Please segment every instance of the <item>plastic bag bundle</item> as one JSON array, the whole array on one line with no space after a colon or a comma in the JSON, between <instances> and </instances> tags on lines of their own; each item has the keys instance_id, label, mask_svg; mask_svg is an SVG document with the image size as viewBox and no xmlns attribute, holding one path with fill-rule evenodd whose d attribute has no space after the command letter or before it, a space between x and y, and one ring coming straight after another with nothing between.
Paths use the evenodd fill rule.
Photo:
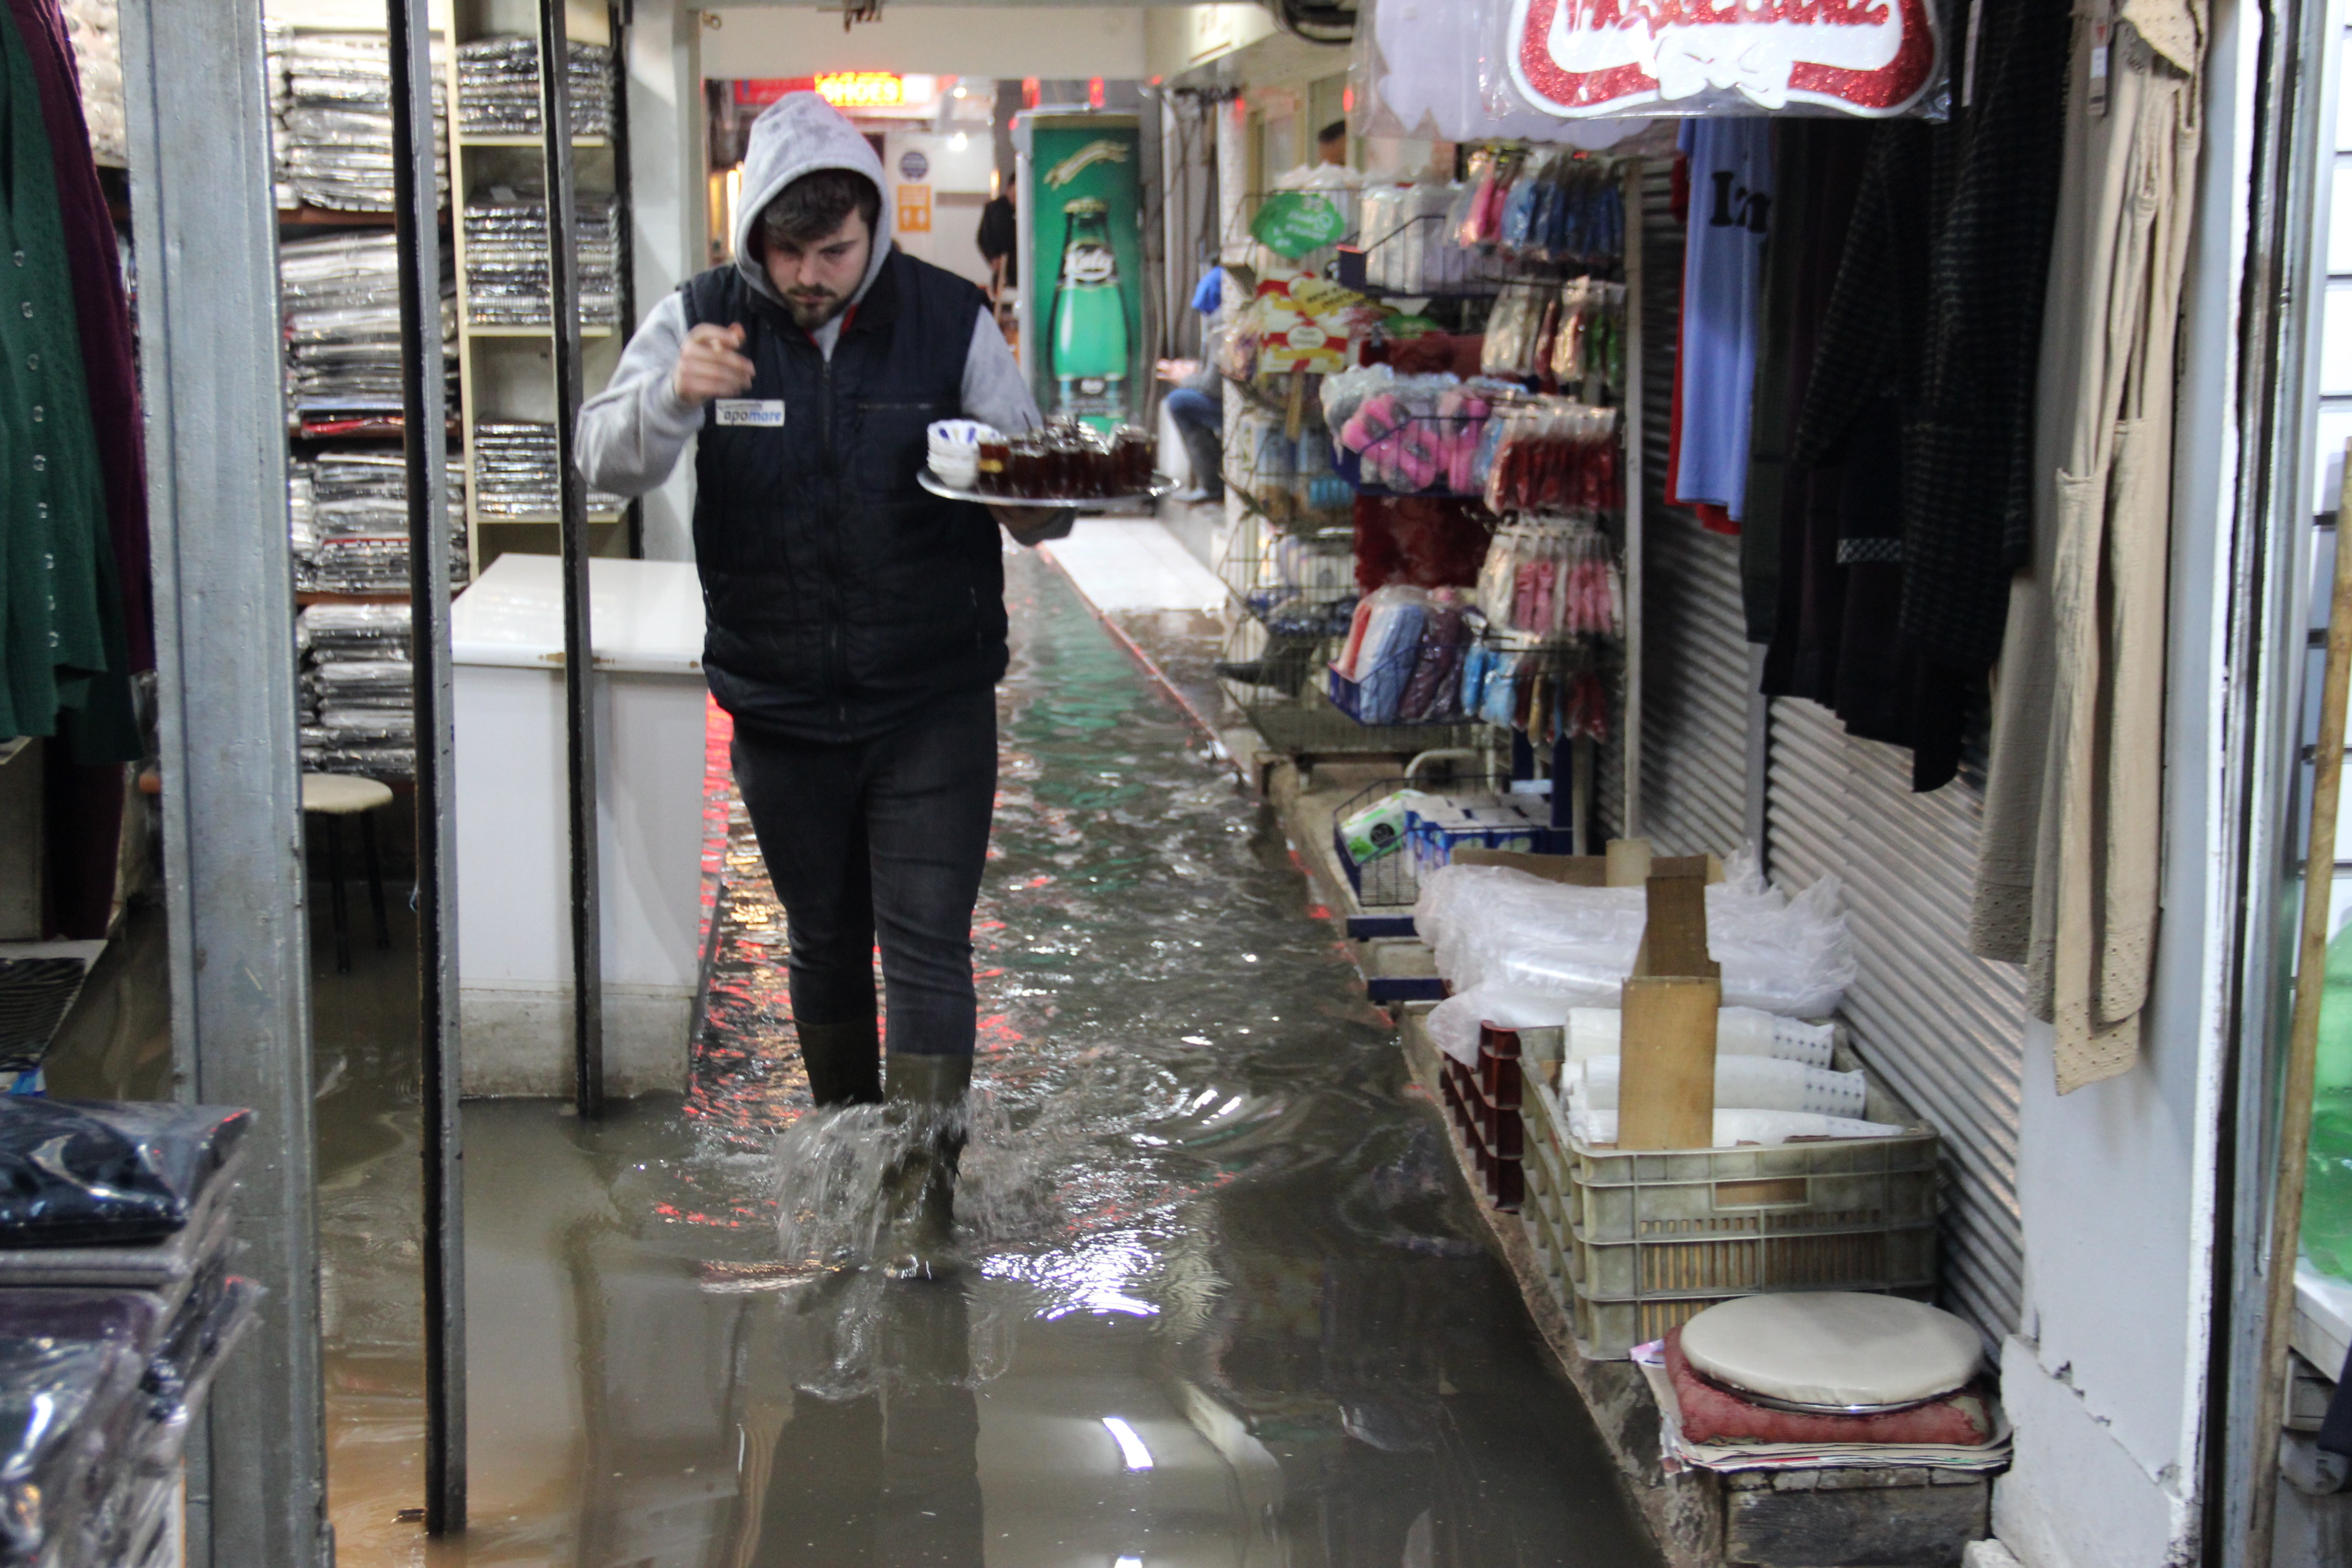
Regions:
<instances>
[{"instance_id":1,"label":"plastic bag bundle","mask_svg":"<svg viewBox=\"0 0 2352 1568\"><path fill-rule=\"evenodd\" d=\"M1521 281L1505 288L1488 321L1480 367L1485 374L1517 382L1538 381L1559 385L1590 383L1601 393L1622 388L1624 371L1624 285L1586 278L1558 284Z\"/></svg>"},{"instance_id":2,"label":"plastic bag bundle","mask_svg":"<svg viewBox=\"0 0 2352 1568\"><path fill-rule=\"evenodd\" d=\"M1366 254L1366 282L1391 293L1409 296L1485 292L1490 289L1505 270L1499 258L1455 245L1445 222L1466 187L1450 183L1425 182L1407 186L1373 186L1363 192L1360 228Z\"/></svg>"},{"instance_id":3,"label":"plastic bag bundle","mask_svg":"<svg viewBox=\"0 0 2352 1568\"><path fill-rule=\"evenodd\" d=\"M1777 1145L1799 1139L1855 1139L1896 1137L1908 1131L1903 1127L1850 1118L1793 1111L1719 1108L1714 1112L1712 1147L1727 1148L1742 1145ZM1616 1143L1618 1111L1570 1105L1568 1111L1570 1136L1576 1142L1590 1146L1611 1146Z\"/></svg>"},{"instance_id":4,"label":"plastic bag bundle","mask_svg":"<svg viewBox=\"0 0 2352 1568\"><path fill-rule=\"evenodd\" d=\"M1751 1008L1726 1007L1718 1010L1717 1038L1717 1056L1766 1057L1825 1069L1832 1065L1835 1026L1780 1016ZM1575 1061L1619 1053L1623 1013L1614 1008L1576 1008L1567 1014L1566 1059Z\"/></svg>"},{"instance_id":5,"label":"plastic bag bundle","mask_svg":"<svg viewBox=\"0 0 2352 1568\"><path fill-rule=\"evenodd\" d=\"M1484 489L1487 506L1498 513L1517 511L1558 512L1616 510L1623 504L1618 409L1576 404L1564 399L1544 398L1504 408L1494 422L1500 425Z\"/></svg>"},{"instance_id":6,"label":"plastic bag bundle","mask_svg":"<svg viewBox=\"0 0 2352 1568\"><path fill-rule=\"evenodd\" d=\"M1435 952L1439 971L1458 992L1490 984L1564 999L1572 1006L1617 1007L1647 920L1644 889L1577 889L1504 868L1452 866L1422 880L1415 927ZM1800 1017L1824 1017L1835 1013L1859 968L1836 878L1825 878L1791 899L1763 879L1751 849L1743 849L1730 860L1727 880L1706 888L1709 950L1722 970L1724 1005Z\"/></svg>"},{"instance_id":7,"label":"plastic bag bundle","mask_svg":"<svg viewBox=\"0 0 2352 1568\"><path fill-rule=\"evenodd\" d=\"M1866 1108L1867 1091L1864 1073L1841 1072L1769 1057L1719 1055L1715 1064L1715 1102L1717 1109L1775 1110L1859 1118ZM1570 1068L1585 1106L1596 1110L1618 1110L1622 1057L1611 1055L1590 1058Z\"/></svg>"}]
</instances>

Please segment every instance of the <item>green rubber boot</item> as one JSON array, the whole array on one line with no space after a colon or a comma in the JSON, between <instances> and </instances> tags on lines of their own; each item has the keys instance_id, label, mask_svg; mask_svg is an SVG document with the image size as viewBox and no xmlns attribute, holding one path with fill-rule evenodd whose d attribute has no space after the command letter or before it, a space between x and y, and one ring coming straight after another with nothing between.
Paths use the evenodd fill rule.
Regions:
<instances>
[{"instance_id":1,"label":"green rubber boot","mask_svg":"<svg viewBox=\"0 0 2352 1568\"><path fill-rule=\"evenodd\" d=\"M812 1094L817 1108L877 1103L882 1100L881 1054L877 1020L871 1017L851 1023L829 1025L798 1024L797 1032Z\"/></svg>"},{"instance_id":2,"label":"green rubber boot","mask_svg":"<svg viewBox=\"0 0 2352 1568\"><path fill-rule=\"evenodd\" d=\"M884 1174L882 1194L884 1212L875 1254L886 1274L901 1279L939 1279L953 1270L953 1204L958 1166L964 1142L963 1105L971 1073L972 1056L898 1054L888 1057L887 1100L894 1121L912 1131L908 1147Z\"/></svg>"}]
</instances>

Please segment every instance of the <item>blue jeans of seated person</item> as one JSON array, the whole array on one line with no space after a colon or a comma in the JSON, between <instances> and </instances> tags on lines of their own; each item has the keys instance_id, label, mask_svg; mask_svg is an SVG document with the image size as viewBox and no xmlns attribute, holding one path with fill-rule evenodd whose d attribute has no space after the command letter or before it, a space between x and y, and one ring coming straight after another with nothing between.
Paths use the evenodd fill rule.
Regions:
<instances>
[{"instance_id":1,"label":"blue jeans of seated person","mask_svg":"<svg viewBox=\"0 0 2352 1568\"><path fill-rule=\"evenodd\" d=\"M1217 399L1201 391L1183 386L1170 392L1163 402L1184 444L1191 467L1192 487L1213 498L1222 497L1222 406Z\"/></svg>"},{"instance_id":2,"label":"blue jeans of seated person","mask_svg":"<svg viewBox=\"0 0 2352 1568\"><path fill-rule=\"evenodd\" d=\"M986 856L997 777L996 711L993 688L982 687L943 696L897 730L867 742L835 745L779 737L738 725L731 753L736 778L788 925L790 992L795 1020L807 1025L849 1025L875 1016L873 955L878 936L887 995L887 1051L918 1055L972 1053L977 1001L972 973L971 923Z\"/></svg>"}]
</instances>

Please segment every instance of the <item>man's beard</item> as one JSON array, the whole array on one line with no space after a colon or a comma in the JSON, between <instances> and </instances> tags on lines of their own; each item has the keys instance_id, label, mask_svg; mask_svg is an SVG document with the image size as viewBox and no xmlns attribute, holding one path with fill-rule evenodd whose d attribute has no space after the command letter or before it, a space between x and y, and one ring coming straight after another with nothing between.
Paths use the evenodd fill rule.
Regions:
<instances>
[{"instance_id":1,"label":"man's beard","mask_svg":"<svg viewBox=\"0 0 2352 1568\"><path fill-rule=\"evenodd\" d=\"M805 331L813 331L829 322L841 313L847 301L847 295L825 293L814 299L793 294L785 295L784 301L796 324Z\"/></svg>"}]
</instances>

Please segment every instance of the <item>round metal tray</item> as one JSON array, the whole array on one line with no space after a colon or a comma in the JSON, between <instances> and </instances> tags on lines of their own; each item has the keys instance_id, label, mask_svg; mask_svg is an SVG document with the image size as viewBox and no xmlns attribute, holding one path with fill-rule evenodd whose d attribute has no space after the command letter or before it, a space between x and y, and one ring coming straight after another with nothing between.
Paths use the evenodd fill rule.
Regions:
<instances>
[{"instance_id":1,"label":"round metal tray","mask_svg":"<svg viewBox=\"0 0 2352 1568\"><path fill-rule=\"evenodd\" d=\"M1027 508L1052 508L1094 511L1121 510L1148 506L1177 489L1176 480L1164 474L1154 473L1151 487L1146 491L1113 497L1065 498L1061 499L1026 498L983 494L976 490L950 487L927 467L919 473L919 482L926 491L944 499L991 505Z\"/></svg>"}]
</instances>

